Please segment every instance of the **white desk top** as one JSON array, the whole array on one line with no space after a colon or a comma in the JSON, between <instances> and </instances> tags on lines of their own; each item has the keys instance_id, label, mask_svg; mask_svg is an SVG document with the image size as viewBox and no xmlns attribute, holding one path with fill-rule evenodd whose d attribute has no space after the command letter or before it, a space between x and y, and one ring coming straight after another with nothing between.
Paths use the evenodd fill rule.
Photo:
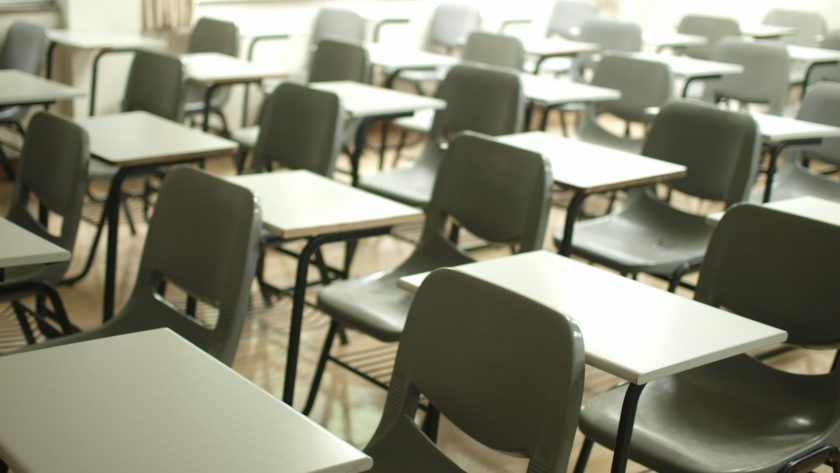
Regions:
<instances>
[{"instance_id":1,"label":"white desk top","mask_svg":"<svg viewBox=\"0 0 840 473\"><path fill-rule=\"evenodd\" d=\"M415 49L402 47L380 43L369 43L365 45L369 54L371 64L378 66L390 71L401 69L431 69L456 65L462 61L459 58Z\"/></svg>"},{"instance_id":2,"label":"white desk top","mask_svg":"<svg viewBox=\"0 0 840 473\"><path fill-rule=\"evenodd\" d=\"M52 243L5 219L0 216L0 268L7 268L19 266L54 263L68 261L71 256L70 252Z\"/></svg>"},{"instance_id":3,"label":"white desk top","mask_svg":"<svg viewBox=\"0 0 840 473\"><path fill-rule=\"evenodd\" d=\"M777 116L758 113L751 113L756 121L765 140L769 142L787 141L804 139L821 138L831 138L840 137L840 128L822 124L804 121L791 118Z\"/></svg>"},{"instance_id":4,"label":"white desk top","mask_svg":"<svg viewBox=\"0 0 840 473\"><path fill-rule=\"evenodd\" d=\"M116 114L81 118L75 121L87 130L90 140L90 152L92 156L114 166L134 166L186 160L192 158L209 157L229 155L237 151L238 143L176 123L146 112L136 111Z\"/></svg>"},{"instance_id":5,"label":"white desk top","mask_svg":"<svg viewBox=\"0 0 840 473\"><path fill-rule=\"evenodd\" d=\"M691 78L705 77L738 74L742 74L744 70L741 65L696 59L686 56L677 56L666 54L642 53L622 53L623 55L640 59L661 62L667 64L675 75L686 79Z\"/></svg>"},{"instance_id":6,"label":"white desk top","mask_svg":"<svg viewBox=\"0 0 840 473\"><path fill-rule=\"evenodd\" d=\"M787 49L791 59L793 60L811 63L818 63L827 62L831 63L840 61L840 51L829 49L792 45L788 45Z\"/></svg>"},{"instance_id":7,"label":"white desk top","mask_svg":"<svg viewBox=\"0 0 840 473\"><path fill-rule=\"evenodd\" d=\"M801 196L796 198L781 200L763 204L761 205L772 209L796 215L834 225L840 226L840 203L830 201L810 196ZM712 226L716 226L723 217L725 212L717 212L706 216L706 222Z\"/></svg>"},{"instance_id":8,"label":"white desk top","mask_svg":"<svg viewBox=\"0 0 840 473\"><path fill-rule=\"evenodd\" d=\"M741 32L742 36L750 37L758 39L765 39L796 35L798 31L793 27L758 24L756 25L741 25Z\"/></svg>"},{"instance_id":9,"label":"white desk top","mask_svg":"<svg viewBox=\"0 0 840 473\"><path fill-rule=\"evenodd\" d=\"M497 141L542 154L551 161L554 180L560 186L580 192L594 193L639 186L681 177L686 174L686 166L679 165L568 138L543 132L527 132L497 137Z\"/></svg>"},{"instance_id":10,"label":"white desk top","mask_svg":"<svg viewBox=\"0 0 840 473\"><path fill-rule=\"evenodd\" d=\"M21 71L12 69L0 70L0 106L24 105L50 103L61 100L77 98L85 95L84 91L50 80Z\"/></svg>"},{"instance_id":11,"label":"white desk top","mask_svg":"<svg viewBox=\"0 0 840 473\"><path fill-rule=\"evenodd\" d=\"M786 332L638 282L549 252L538 251L456 267L460 271L475 276L530 298L569 316L576 321L582 332L588 364L636 384L644 384L648 382L786 340ZM415 293L426 273L402 278L398 286Z\"/></svg>"},{"instance_id":12,"label":"white desk top","mask_svg":"<svg viewBox=\"0 0 840 473\"><path fill-rule=\"evenodd\" d=\"M98 49L102 50L117 49L121 49L152 48L157 49L166 47L166 41L133 34L88 31L68 29L51 29L47 31L47 35L50 41L63 45L83 49Z\"/></svg>"},{"instance_id":13,"label":"white desk top","mask_svg":"<svg viewBox=\"0 0 840 473\"><path fill-rule=\"evenodd\" d=\"M419 222L423 221L424 215L421 209L408 206L334 181L304 170L257 174L229 177L229 181L247 188L257 195L261 202L263 225L272 232L284 238L293 238Z\"/></svg>"},{"instance_id":14,"label":"white desk top","mask_svg":"<svg viewBox=\"0 0 840 473\"><path fill-rule=\"evenodd\" d=\"M311 88L332 92L338 95L345 111L355 117L368 117L383 116L407 113L425 109L442 109L446 108L446 102L440 99L422 96L351 81L337 81L333 82L321 82L309 84Z\"/></svg>"},{"instance_id":15,"label":"white desk top","mask_svg":"<svg viewBox=\"0 0 840 473\"><path fill-rule=\"evenodd\" d=\"M584 53L598 53L601 49L600 45L593 43L586 43L574 41L553 37L549 38L543 37L528 37L522 39L526 53L542 57L549 57L572 56Z\"/></svg>"},{"instance_id":16,"label":"white desk top","mask_svg":"<svg viewBox=\"0 0 840 473\"><path fill-rule=\"evenodd\" d=\"M0 389L0 451L11 468L20 473L80 472L233 471L301 473L318 472L349 473L370 469L373 460L169 330L159 329L8 356L0 358L0 375L5 381Z\"/></svg>"},{"instance_id":17,"label":"white desk top","mask_svg":"<svg viewBox=\"0 0 840 473\"><path fill-rule=\"evenodd\" d=\"M218 53L193 53L180 55L185 65L188 78L193 81L208 85L214 84L237 83L249 81L260 81L264 79L286 77L288 73L281 71L276 67L255 63Z\"/></svg>"},{"instance_id":18,"label":"white desk top","mask_svg":"<svg viewBox=\"0 0 840 473\"><path fill-rule=\"evenodd\" d=\"M541 104L552 104L585 103L617 100L621 98L621 92L617 90L545 76L539 76L531 74L521 74L520 77L522 81L525 95L528 99Z\"/></svg>"},{"instance_id":19,"label":"white desk top","mask_svg":"<svg viewBox=\"0 0 840 473\"><path fill-rule=\"evenodd\" d=\"M643 42L648 45L658 48L681 48L691 46L701 46L707 44L708 38L702 36L683 34L672 31L664 30L653 30L645 29L643 32Z\"/></svg>"}]
</instances>

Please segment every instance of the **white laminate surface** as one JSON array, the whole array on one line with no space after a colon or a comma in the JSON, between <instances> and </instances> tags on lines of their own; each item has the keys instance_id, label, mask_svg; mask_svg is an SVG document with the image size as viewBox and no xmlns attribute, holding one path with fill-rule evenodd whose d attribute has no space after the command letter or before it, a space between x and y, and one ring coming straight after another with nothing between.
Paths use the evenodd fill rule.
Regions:
<instances>
[{"instance_id":1,"label":"white laminate surface","mask_svg":"<svg viewBox=\"0 0 840 473\"><path fill-rule=\"evenodd\" d=\"M526 53L542 57L549 57L572 56L584 53L598 53L601 49L600 45L593 43L587 43L568 40L554 37L550 38L542 37L528 37L522 39Z\"/></svg>"},{"instance_id":2,"label":"white laminate surface","mask_svg":"<svg viewBox=\"0 0 840 473\"><path fill-rule=\"evenodd\" d=\"M81 49L98 49L103 50L114 49L155 48L157 49L166 47L166 41L134 34L103 32L66 29L51 29L46 32L49 40L55 43Z\"/></svg>"},{"instance_id":3,"label":"white laminate surface","mask_svg":"<svg viewBox=\"0 0 840 473\"><path fill-rule=\"evenodd\" d=\"M234 176L227 180L249 189L259 197L261 204L263 225L277 235L286 238L293 238L397 225L422 221L424 217L422 210L402 204L303 170L294 171Z\"/></svg>"},{"instance_id":4,"label":"white laminate surface","mask_svg":"<svg viewBox=\"0 0 840 473\"><path fill-rule=\"evenodd\" d=\"M90 152L92 156L114 166L133 166L158 163L163 165L168 161L178 161L192 158L209 157L232 154L239 148L236 142L173 122L143 111L136 111L109 115L103 115L77 119L78 123L87 130L90 140Z\"/></svg>"},{"instance_id":5,"label":"white laminate surface","mask_svg":"<svg viewBox=\"0 0 840 473\"><path fill-rule=\"evenodd\" d=\"M232 471L302 473L319 472L342 473L365 471L373 466L370 458L166 328L7 356L0 358L0 377L5 380L0 388L0 453L12 469L18 473L179 471L184 472Z\"/></svg>"},{"instance_id":6,"label":"white laminate surface","mask_svg":"<svg viewBox=\"0 0 840 473\"><path fill-rule=\"evenodd\" d=\"M677 56L665 54L643 53L623 53L621 54L640 59L662 62L668 65L676 76L686 79L705 77L710 77L737 74L742 74L744 70L742 65L696 59L686 56Z\"/></svg>"},{"instance_id":7,"label":"white laminate surface","mask_svg":"<svg viewBox=\"0 0 840 473\"><path fill-rule=\"evenodd\" d=\"M56 245L1 217L0 218L0 268L8 268L18 266L55 263L70 260L71 254L67 250Z\"/></svg>"},{"instance_id":8,"label":"white laminate surface","mask_svg":"<svg viewBox=\"0 0 840 473\"><path fill-rule=\"evenodd\" d=\"M643 32L643 42L647 45L654 47L658 49L665 48L682 48L692 46L701 46L707 44L708 38L702 36L683 34L672 31L664 30L653 30L645 29Z\"/></svg>"},{"instance_id":9,"label":"white laminate surface","mask_svg":"<svg viewBox=\"0 0 840 473\"><path fill-rule=\"evenodd\" d=\"M782 117L758 113L751 113L757 123L764 139L769 142L787 141L804 139L825 138L833 138L840 137L840 128L827 125L799 120L792 118Z\"/></svg>"},{"instance_id":10,"label":"white laminate surface","mask_svg":"<svg viewBox=\"0 0 840 473\"><path fill-rule=\"evenodd\" d=\"M551 161L554 180L560 186L580 192L593 193L643 185L685 176L686 170L685 166L675 164L621 151L544 132L528 132L502 136L495 138L500 142L542 154Z\"/></svg>"},{"instance_id":11,"label":"white laminate surface","mask_svg":"<svg viewBox=\"0 0 840 473\"><path fill-rule=\"evenodd\" d=\"M392 44L374 43L368 43L366 46L372 64L391 71L399 69L431 69L441 67L453 66L460 63L460 59L456 57L443 55L415 49L398 46Z\"/></svg>"},{"instance_id":12,"label":"white laminate surface","mask_svg":"<svg viewBox=\"0 0 840 473\"><path fill-rule=\"evenodd\" d=\"M823 222L834 225L840 226L840 203L826 200L810 196L803 196L799 197L771 202L760 205L776 210ZM709 225L716 226L724 216L725 212L716 212L707 216L706 221Z\"/></svg>"},{"instance_id":13,"label":"white laminate surface","mask_svg":"<svg viewBox=\"0 0 840 473\"><path fill-rule=\"evenodd\" d=\"M545 251L538 251L460 266L456 269L530 298L573 318L581 328L588 364L636 384L641 384L760 348L785 341L787 332L640 283L613 273ZM421 284L425 274L400 279L400 287L413 292Z\"/></svg>"},{"instance_id":14,"label":"white laminate surface","mask_svg":"<svg viewBox=\"0 0 840 473\"><path fill-rule=\"evenodd\" d=\"M617 100L621 98L621 92L617 90L595 86L589 84L573 82L569 80L557 79L547 76L540 76L529 74L520 74L523 85L524 94L528 99L541 104L550 104L555 105L575 103L587 103Z\"/></svg>"},{"instance_id":15,"label":"white laminate surface","mask_svg":"<svg viewBox=\"0 0 840 473\"><path fill-rule=\"evenodd\" d=\"M186 68L188 79L207 85L216 84L235 83L251 81L260 81L264 79L274 79L286 77L288 73L280 70L277 66L253 63L237 58L218 53L190 53L181 56Z\"/></svg>"},{"instance_id":16,"label":"white laminate surface","mask_svg":"<svg viewBox=\"0 0 840 473\"><path fill-rule=\"evenodd\" d=\"M832 63L840 61L840 51L831 49L827 49L793 45L788 45L787 49L791 59L796 61L800 61L810 63Z\"/></svg>"},{"instance_id":17,"label":"white laminate surface","mask_svg":"<svg viewBox=\"0 0 840 473\"><path fill-rule=\"evenodd\" d=\"M56 101L76 98L84 96L85 92L79 89L21 71L12 69L0 70L0 106L6 106L51 103Z\"/></svg>"},{"instance_id":18,"label":"white laminate surface","mask_svg":"<svg viewBox=\"0 0 840 473\"><path fill-rule=\"evenodd\" d=\"M334 82L321 82L310 84L311 88L332 92L338 95L345 111L355 117L371 117L408 113L425 109L442 109L446 107L446 102L436 98L422 96L351 81L336 81Z\"/></svg>"},{"instance_id":19,"label":"white laminate surface","mask_svg":"<svg viewBox=\"0 0 840 473\"><path fill-rule=\"evenodd\" d=\"M797 34L796 28L792 27L758 24L756 25L741 25L741 32L742 36L755 38L758 39L764 39L775 38L783 36L792 36Z\"/></svg>"}]
</instances>

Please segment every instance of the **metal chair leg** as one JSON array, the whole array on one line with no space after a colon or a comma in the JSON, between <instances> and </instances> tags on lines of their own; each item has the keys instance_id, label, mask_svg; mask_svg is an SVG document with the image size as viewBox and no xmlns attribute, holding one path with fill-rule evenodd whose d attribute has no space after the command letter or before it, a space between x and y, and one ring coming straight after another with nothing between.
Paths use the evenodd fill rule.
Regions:
<instances>
[{"instance_id":1,"label":"metal chair leg","mask_svg":"<svg viewBox=\"0 0 840 473\"><path fill-rule=\"evenodd\" d=\"M584 438L580 453L574 469L573 473L583 473L586 467L594 442L594 441L588 438Z\"/></svg>"},{"instance_id":2,"label":"metal chair leg","mask_svg":"<svg viewBox=\"0 0 840 473\"><path fill-rule=\"evenodd\" d=\"M439 425L440 413L431 403L429 403L422 429L428 438L434 443L436 443Z\"/></svg>"},{"instance_id":3,"label":"metal chair leg","mask_svg":"<svg viewBox=\"0 0 840 473\"><path fill-rule=\"evenodd\" d=\"M309 415L313 407L320 385L325 368L334 339L339 326L337 322L333 320L330 325L321 353L307 400L306 404L302 412L305 415Z\"/></svg>"}]
</instances>

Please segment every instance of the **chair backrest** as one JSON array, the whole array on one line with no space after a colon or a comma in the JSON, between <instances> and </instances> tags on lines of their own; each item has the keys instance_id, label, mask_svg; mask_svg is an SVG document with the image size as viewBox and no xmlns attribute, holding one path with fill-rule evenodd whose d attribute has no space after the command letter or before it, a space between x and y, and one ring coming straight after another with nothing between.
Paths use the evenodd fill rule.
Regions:
<instances>
[{"instance_id":1,"label":"chair backrest","mask_svg":"<svg viewBox=\"0 0 840 473\"><path fill-rule=\"evenodd\" d=\"M682 50L687 55L694 58L707 60L711 59L713 52L722 38L729 36L737 37L741 35L740 26L736 20L731 18L691 14L683 17L678 27L678 32L683 34L703 36L709 39L705 45L691 46Z\"/></svg>"},{"instance_id":2,"label":"chair backrest","mask_svg":"<svg viewBox=\"0 0 840 473\"><path fill-rule=\"evenodd\" d=\"M462 57L463 61L475 62L493 66L522 70L525 62L525 51L522 42L519 38L492 33L476 31L470 34L464 47Z\"/></svg>"},{"instance_id":3,"label":"chair backrest","mask_svg":"<svg viewBox=\"0 0 840 473\"><path fill-rule=\"evenodd\" d=\"M323 39L330 39L360 44L364 41L365 29L365 24L364 20L358 13L348 10L329 8L322 8L316 17L312 35L310 39L310 44L313 50Z\"/></svg>"},{"instance_id":4,"label":"chair backrest","mask_svg":"<svg viewBox=\"0 0 840 473\"><path fill-rule=\"evenodd\" d=\"M289 82L283 82L265 101L260 124L261 133L254 149L251 171L256 172L267 170L273 162L291 169L305 169L324 176L331 177L333 173L336 159L340 149L344 118L339 99L335 94L310 88Z\"/></svg>"},{"instance_id":5,"label":"chair backrest","mask_svg":"<svg viewBox=\"0 0 840 473\"><path fill-rule=\"evenodd\" d=\"M722 98L730 98L745 103L770 104L769 114L782 115L787 101L789 85L790 58L785 45L779 42L770 41L758 42L749 42L736 38L724 38L719 43L712 56L715 61L742 65L745 69L742 74L728 75L717 81L709 83L706 88L704 99L713 103Z\"/></svg>"},{"instance_id":6,"label":"chair backrest","mask_svg":"<svg viewBox=\"0 0 840 473\"><path fill-rule=\"evenodd\" d=\"M360 43L354 44L338 40L325 39L318 43L317 49L313 51L308 78L309 82L340 81L348 80L365 83L370 82L370 74L371 68L367 50Z\"/></svg>"},{"instance_id":7,"label":"chair backrest","mask_svg":"<svg viewBox=\"0 0 840 473\"><path fill-rule=\"evenodd\" d=\"M674 100L662 107L647 136L642 152L646 156L683 165L688 169L686 177L667 182L676 190L704 199L724 201L727 206L747 200L751 186L755 179L761 147L761 135L755 120L748 114L722 110L701 102L693 101Z\"/></svg>"},{"instance_id":8,"label":"chair backrest","mask_svg":"<svg viewBox=\"0 0 840 473\"><path fill-rule=\"evenodd\" d=\"M85 193L88 181L89 142L87 132L75 122L52 112L40 111L31 118L21 154L19 175L16 180L13 197L7 218L14 223L72 252L74 247ZM58 235L50 234L29 211L28 206L31 196L50 211L62 217L62 226ZM58 283L69 265L68 261L48 266L43 277L53 283Z\"/></svg>"},{"instance_id":9,"label":"chair backrest","mask_svg":"<svg viewBox=\"0 0 840 473\"><path fill-rule=\"evenodd\" d=\"M413 421L420 394L424 394L435 407L464 432L488 447L529 458L528 472L562 473L566 471L579 414L584 381L584 342L579 329L572 319L521 295L452 269L438 269L428 276L413 300L400 342L383 416L376 432L365 450L373 459L377 471L461 471L426 438Z\"/></svg>"},{"instance_id":10,"label":"chair backrest","mask_svg":"<svg viewBox=\"0 0 840 473\"><path fill-rule=\"evenodd\" d=\"M817 348L837 348L840 344L840 319L836 315L840 300L840 293L836 289L836 281L840 280L840 252L830 250L840 239L840 227L838 226L751 204L742 204L729 209L714 231L704 260L694 298L706 304L725 308L739 315L788 331L787 344Z\"/></svg>"},{"instance_id":11,"label":"chair backrest","mask_svg":"<svg viewBox=\"0 0 840 473\"><path fill-rule=\"evenodd\" d=\"M589 109L611 113L625 120L633 122L645 122L647 118L646 108L659 106L667 100L672 97L673 77L671 70L666 64L660 62L629 57L618 54L606 54L595 67L592 84L598 86L620 90L622 97L618 100L590 105Z\"/></svg>"},{"instance_id":12,"label":"chair backrest","mask_svg":"<svg viewBox=\"0 0 840 473\"><path fill-rule=\"evenodd\" d=\"M168 327L228 365L232 363L237 347L254 277L262 222L259 202L250 190L194 168L183 167L173 170L164 181L149 226L136 283L128 303L108 325L111 330L136 331ZM199 300L210 304L220 310L215 328L207 326L158 295L157 291L161 281L168 281Z\"/></svg>"},{"instance_id":13,"label":"chair backrest","mask_svg":"<svg viewBox=\"0 0 840 473\"><path fill-rule=\"evenodd\" d=\"M21 21L15 21L9 29L0 52L0 69L16 69L36 75L40 75L46 54L48 41L45 27Z\"/></svg>"},{"instance_id":14,"label":"chair backrest","mask_svg":"<svg viewBox=\"0 0 840 473\"><path fill-rule=\"evenodd\" d=\"M420 247L424 246L430 239L443 240L447 218L451 217L471 233L490 242L518 244L522 252L542 249L551 201L552 175L548 161L538 154L496 142L492 138L469 132L463 132L452 141L444 155L437 173L430 204L427 208L427 218Z\"/></svg>"},{"instance_id":15,"label":"chair backrest","mask_svg":"<svg viewBox=\"0 0 840 473\"><path fill-rule=\"evenodd\" d=\"M231 22L208 18L201 18L196 23L193 30L188 47L188 53L199 53L214 52L236 57L239 55L240 35L237 25Z\"/></svg>"},{"instance_id":16,"label":"chair backrest","mask_svg":"<svg viewBox=\"0 0 840 473\"><path fill-rule=\"evenodd\" d=\"M820 82L809 88L807 93L803 99L797 118L806 121L820 123L840 128L840 83L826 82ZM801 148L800 151L806 155L834 165L840 165L840 138L824 138L821 144Z\"/></svg>"},{"instance_id":17,"label":"chair backrest","mask_svg":"<svg viewBox=\"0 0 840 473\"><path fill-rule=\"evenodd\" d=\"M122 105L122 111L131 111L142 110L176 122L183 122L184 108L187 84L185 67L178 57L150 51L138 51L135 55L129 74Z\"/></svg>"},{"instance_id":18,"label":"chair backrest","mask_svg":"<svg viewBox=\"0 0 840 473\"><path fill-rule=\"evenodd\" d=\"M806 87L812 84L822 81L827 81L840 82L840 66L821 66L812 69L811 73L808 79L808 84L805 84ZM826 34L820 46L822 48L827 49L840 50L840 30L832 30Z\"/></svg>"},{"instance_id":19,"label":"chair backrest","mask_svg":"<svg viewBox=\"0 0 840 473\"><path fill-rule=\"evenodd\" d=\"M784 36L780 38L783 43L812 47L818 47L820 43L819 37L825 34L827 29L825 19L820 13L796 10L776 9L772 9L764 18L763 23L768 25L794 27L798 32L794 35Z\"/></svg>"},{"instance_id":20,"label":"chair backrest","mask_svg":"<svg viewBox=\"0 0 840 473\"><path fill-rule=\"evenodd\" d=\"M477 7L468 5L452 3L442 3L436 9L430 25L427 48L442 47L449 51L462 45L470 33L479 28L480 20L480 12Z\"/></svg>"},{"instance_id":21,"label":"chair backrest","mask_svg":"<svg viewBox=\"0 0 840 473\"><path fill-rule=\"evenodd\" d=\"M546 36L559 35L568 39L577 39L582 24L586 21L597 17L597 4L586 1L579 1L559 0L554 3L548 22Z\"/></svg>"},{"instance_id":22,"label":"chair backrest","mask_svg":"<svg viewBox=\"0 0 840 473\"><path fill-rule=\"evenodd\" d=\"M603 52L640 52L642 45L642 29L638 24L610 19L595 18L585 21L581 26L581 32L578 38L579 41L600 44ZM583 71L587 69L594 69L598 63L596 54L582 54L575 57L572 68L572 80L580 80L583 76Z\"/></svg>"}]
</instances>

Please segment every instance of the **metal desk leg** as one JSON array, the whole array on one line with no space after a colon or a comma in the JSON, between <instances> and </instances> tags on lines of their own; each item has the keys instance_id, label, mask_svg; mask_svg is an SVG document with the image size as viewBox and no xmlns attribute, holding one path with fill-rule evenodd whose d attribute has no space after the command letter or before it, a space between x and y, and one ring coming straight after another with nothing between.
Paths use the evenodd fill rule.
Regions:
<instances>
[{"instance_id":1,"label":"metal desk leg","mask_svg":"<svg viewBox=\"0 0 840 473\"><path fill-rule=\"evenodd\" d=\"M121 191L121 186L127 175L131 172L131 168L120 168L112 180L106 202L103 210L107 215L107 223L108 227L106 257L106 266L105 283L103 307L103 322L106 322L114 316L117 255L119 218Z\"/></svg>"},{"instance_id":2,"label":"metal desk leg","mask_svg":"<svg viewBox=\"0 0 840 473\"><path fill-rule=\"evenodd\" d=\"M205 95L204 107L203 112L203 121L202 130L205 132L209 131L209 120L211 104L212 95L216 88L217 88L218 84L213 84L208 86Z\"/></svg>"},{"instance_id":3,"label":"metal desk leg","mask_svg":"<svg viewBox=\"0 0 840 473\"><path fill-rule=\"evenodd\" d=\"M264 35L254 36L249 44L247 58L248 62L252 62L255 49L256 46L259 42L267 40L286 40L290 38L290 35L286 34L278 34L276 35ZM247 125L248 105L250 92L250 85L246 84L243 96L243 104L241 125L244 129Z\"/></svg>"},{"instance_id":4,"label":"metal desk leg","mask_svg":"<svg viewBox=\"0 0 840 473\"><path fill-rule=\"evenodd\" d=\"M766 181L762 202L766 203L770 201L772 192L772 187L777 167L778 159L786 147L794 145L801 146L822 143L822 138L818 138L814 139L807 139L791 141L779 141L772 149L770 159L768 165Z\"/></svg>"},{"instance_id":5,"label":"metal desk leg","mask_svg":"<svg viewBox=\"0 0 840 473\"><path fill-rule=\"evenodd\" d=\"M630 445L638 402L645 384L640 385L629 383L627 387L620 417L617 434L613 460L611 469L611 473L625 473L627 464Z\"/></svg>"},{"instance_id":6,"label":"metal desk leg","mask_svg":"<svg viewBox=\"0 0 840 473\"><path fill-rule=\"evenodd\" d=\"M308 271L312 257L321 246L328 243L354 240L362 238L387 234L391 231L389 226L370 229L344 232L316 236L310 239L299 255L294 290L292 311L283 394L282 401L293 407L297 365L303 316L305 304L305 292L307 287Z\"/></svg>"},{"instance_id":7,"label":"metal desk leg","mask_svg":"<svg viewBox=\"0 0 840 473\"><path fill-rule=\"evenodd\" d=\"M568 206L564 229L563 241L560 249L559 250L559 254L563 256L569 257L571 253L573 232L574 227L577 216L587 195L582 192L576 192Z\"/></svg>"},{"instance_id":8,"label":"metal desk leg","mask_svg":"<svg viewBox=\"0 0 840 473\"><path fill-rule=\"evenodd\" d=\"M355 138L355 142L353 151L350 157L351 161L351 166L352 186L357 188L359 179L359 168L361 156L364 151L366 135L370 125L374 119L369 118L365 118L360 121L358 126Z\"/></svg>"},{"instance_id":9,"label":"metal desk leg","mask_svg":"<svg viewBox=\"0 0 840 473\"><path fill-rule=\"evenodd\" d=\"M47 49L46 66L45 77L50 80L52 76L53 60L54 56L54 51L58 43L51 41Z\"/></svg>"},{"instance_id":10,"label":"metal desk leg","mask_svg":"<svg viewBox=\"0 0 840 473\"><path fill-rule=\"evenodd\" d=\"M96 92L97 82L98 68L98 64L101 57L111 51L108 50L100 50L94 57L92 67L92 72L90 92L89 109L89 116L93 116L95 112Z\"/></svg>"}]
</instances>

